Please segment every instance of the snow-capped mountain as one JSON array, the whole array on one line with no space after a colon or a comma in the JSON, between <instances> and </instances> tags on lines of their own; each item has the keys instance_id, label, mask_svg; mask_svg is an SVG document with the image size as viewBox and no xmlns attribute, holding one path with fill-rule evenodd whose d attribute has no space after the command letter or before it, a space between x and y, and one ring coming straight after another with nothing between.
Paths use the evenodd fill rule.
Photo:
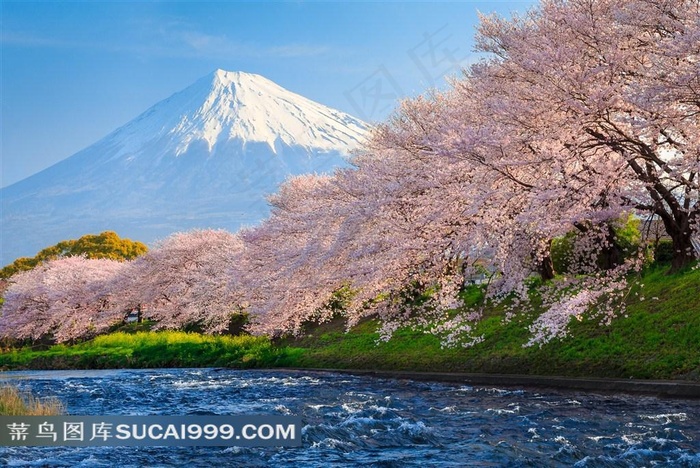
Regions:
<instances>
[{"instance_id":1,"label":"snow-capped mountain","mask_svg":"<svg viewBox=\"0 0 700 468\"><path fill-rule=\"evenodd\" d=\"M362 121L293 93L258 75L217 70L184 90L155 105L135 119L89 147L43 171L1 190L2 210L1 264L5 265L20 256L33 255L40 249L61 240L112 229L124 237L150 242L179 230L210 227L237 230L240 226L255 224L269 214L265 196L276 191L278 185L290 175L312 172L325 172L348 165L347 156L366 136L367 126Z\"/></svg>"}]
</instances>

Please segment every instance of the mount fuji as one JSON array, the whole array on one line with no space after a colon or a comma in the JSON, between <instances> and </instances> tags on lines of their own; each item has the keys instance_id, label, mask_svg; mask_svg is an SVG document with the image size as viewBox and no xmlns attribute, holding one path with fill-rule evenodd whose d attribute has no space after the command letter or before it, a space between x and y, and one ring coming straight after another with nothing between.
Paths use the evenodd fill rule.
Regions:
<instances>
[{"instance_id":1,"label":"mount fuji","mask_svg":"<svg viewBox=\"0 0 700 468\"><path fill-rule=\"evenodd\" d=\"M82 151L34 175L1 190L1 264L5 265L20 256L34 255L40 249L59 241L111 229L123 236L149 243L177 231L195 228L224 228L234 231L245 225L253 225L270 214L265 196L276 191L279 184L291 175L314 172L321 173L348 166L348 155L366 136L368 127L365 123L345 113L326 107L287 90L260 75L217 70L184 90L155 105L133 120Z\"/></svg>"}]
</instances>

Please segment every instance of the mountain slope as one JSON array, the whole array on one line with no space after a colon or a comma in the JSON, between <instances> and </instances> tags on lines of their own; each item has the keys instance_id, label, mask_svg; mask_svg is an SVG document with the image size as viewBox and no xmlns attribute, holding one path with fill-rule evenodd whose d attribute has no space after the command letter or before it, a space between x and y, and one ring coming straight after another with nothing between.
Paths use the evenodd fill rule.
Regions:
<instances>
[{"instance_id":1,"label":"mountain slope","mask_svg":"<svg viewBox=\"0 0 700 468\"><path fill-rule=\"evenodd\" d=\"M7 264L19 256L32 255L41 248L66 238L76 238L87 233L113 229L123 236L149 242L176 231L198 227L218 227L232 230L261 221L268 213L265 195L274 192L279 184L290 175L312 172L327 172L347 165L348 153L365 137L366 125L357 119L288 91L258 75L217 70L184 90L155 105L135 119L89 147L39 173L1 190L2 210L2 236L1 263Z\"/></svg>"}]
</instances>

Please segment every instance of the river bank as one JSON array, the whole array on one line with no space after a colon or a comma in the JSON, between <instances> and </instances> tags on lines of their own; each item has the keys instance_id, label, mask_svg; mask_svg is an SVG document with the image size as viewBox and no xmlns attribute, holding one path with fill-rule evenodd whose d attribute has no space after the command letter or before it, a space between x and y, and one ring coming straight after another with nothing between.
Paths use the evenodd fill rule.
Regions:
<instances>
[{"instance_id":1,"label":"river bank","mask_svg":"<svg viewBox=\"0 0 700 468\"><path fill-rule=\"evenodd\" d=\"M376 321L366 320L347 332L341 319L314 327L302 336L279 342L285 347L302 350L290 356L294 367L481 374L504 374L619 379L700 381L700 270L693 270L677 275L668 275L662 269L645 274L626 298L626 310L606 326L601 326L596 319L572 320L567 337L539 346L525 346L531 336L527 328L537 314L521 315L504 324L502 311L487 309L481 322L475 327L474 335L483 335L483 341L473 346L444 348L437 337L417 330L399 329L388 342L379 341Z\"/></svg>"},{"instance_id":2,"label":"river bank","mask_svg":"<svg viewBox=\"0 0 700 468\"><path fill-rule=\"evenodd\" d=\"M366 320L347 332L342 319L309 327L301 336L275 340L262 337L240 336L208 336L195 333L139 331L131 330L101 336L84 343L37 348L6 349L0 356L0 369L78 369L224 367L240 369L267 368L329 369L419 378L421 373L428 373L437 379L506 385L510 381L520 385L558 386L571 381L569 388L624 390L649 387L648 393L672 395L686 383L692 394L700 380L700 271L692 270L681 275L669 276L660 270L646 275L628 297L626 314L617 318L608 326L601 326L591 319L572 323L568 337L541 346L523 347L528 339L527 325L534 317L524 315L505 324L498 310L489 311L475 332L484 335L484 341L471 347L442 348L438 338L419 330L401 329L387 342L379 341L376 320Z\"/></svg>"},{"instance_id":3,"label":"river bank","mask_svg":"<svg viewBox=\"0 0 700 468\"><path fill-rule=\"evenodd\" d=\"M286 369L301 372L316 372L353 375L376 378L464 384L472 386L495 386L505 388L521 388L582 391L602 394L613 393L622 393L652 395L660 397L700 399L700 382L672 380L650 380L628 379L594 378L571 378L556 376L526 375L510 374L478 374L435 372L386 371L352 369Z\"/></svg>"}]
</instances>

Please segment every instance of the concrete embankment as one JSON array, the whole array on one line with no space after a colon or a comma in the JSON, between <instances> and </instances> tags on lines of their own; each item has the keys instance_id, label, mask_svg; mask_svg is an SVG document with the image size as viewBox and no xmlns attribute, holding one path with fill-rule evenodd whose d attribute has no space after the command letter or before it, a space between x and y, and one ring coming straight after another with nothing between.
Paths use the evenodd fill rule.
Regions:
<instances>
[{"instance_id":1,"label":"concrete embankment","mask_svg":"<svg viewBox=\"0 0 700 468\"><path fill-rule=\"evenodd\" d=\"M700 382L672 380L611 379L607 378L582 378L547 376L499 374L481 374L397 371L387 371L352 369L317 369L295 368L290 370L301 372L330 372L384 378L455 383L478 386L523 387L608 393L624 393L645 394L665 397L680 398L700 398Z\"/></svg>"}]
</instances>

